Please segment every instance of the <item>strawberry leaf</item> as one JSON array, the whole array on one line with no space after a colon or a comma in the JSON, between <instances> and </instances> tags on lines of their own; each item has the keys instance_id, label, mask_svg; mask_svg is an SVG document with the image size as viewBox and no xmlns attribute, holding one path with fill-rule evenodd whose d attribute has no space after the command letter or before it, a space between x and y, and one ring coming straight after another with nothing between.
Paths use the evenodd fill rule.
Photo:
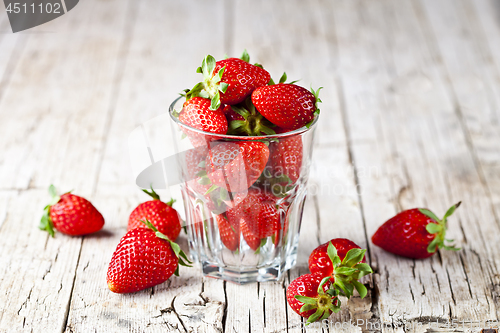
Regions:
<instances>
[{"instance_id":1,"label":"strawberry leaf","mask_svg":"<svg viewBox=\"0 0 500 333\"><path fill-rule=\"evenodd\" d=\"M220 68L217 74L217 76L213 81L213 83L217 83L221 80L226 67L225 65L224 67ZM227 89L227 83L225 88ZM218 88L221 90L221 87ZM224 91L225 93L225 90Z\"/></svg>"},{"instance_id":2,"label":"strawberry leaf","mask_svg":"<svg viewBox=\"0 0 500 333\"><path fill-rule=\"evenodd\" d=\"M426 209L419 209L420 212L430 218L437 222L441 221L440 220L434 213Z\"/></svg>"},{"instance_id":3,"label":"strawberry leaf","mask_svg":"<svg viewBox=\"0 0 500 333\"><path fill-rule=\"evenodd\" d=\"M249 63L250 59L250 57L246 49L245 48L241 56L240 55L240 59L248 63Z\"/></svg>"},{"instance_id":4,"label":"strawberry leaf","mask_svg":"<svg viewBox=\"0 0 500 333\"><path fill-rule=\"evenodd\" d=\"M343 292L345 296L349 298L348 293L349 295L348 290L342 278L338 276L336 276L334 285L338 287L341 290L338 290Z\"/></svg>"},{"instance_id":5,"label":"strawberry leaf","mask_svg":"<svg viewBox=\"0 0 500 333\"><path fill-rule=\"evenodd\" d=\"M51 184L52 185L50 185L48 190L50 195L52 196L50 197L54 197L57 196L57 192L55 186Z\"/></svg>"},{"instance_id":6,"label":"strawberry leaf","mask_svg":"<svg viewBox=\"0 0 500 333\"><path fill-rule=\"evenodd\" d=\"M221 105L220 98L220 93L221 92L217 91L214 96L211 100L211 104L209 108L211 110L217 110L220 106Z\"/></svg>"},{"instance_id":7,"label":"strawberry leaf","mask_svg":"<svg viewBox=\"0 0 500 333\"><path fill-rule=\"evenodd\" d=\"M367 294L367 288L361 283L357 281L352 281L352 283L358 292L361 298L364 298Z\"/></svg>"},{"instance_id":8,"label":"strawberry leaf","mask_svg":"<svg viewBox=\"0 0 500 333\"><path fill-rule=\"evenodd\" d=\"M317 301L315 298L308 297L300 295L295 295L294 298L299 301L305 304L307 304L316 305Z\"/></svg>"},{"instance_id":9,"label":"strawberry leaf","mask_svg":"<svg viewBox=\"0 0 500 333\"><path fill-rule=\"evenodd\" d=\"M306 312L310 310L312 310L316 308L316 306L312 304L304 304L300 309L299 311L302 312Z\"/></svg>"},{"instance_id":10,"label":"strawberry leaf","mask_svg":"<svg viewBox=\"0 0 500 333\"><path fill-rule=\"evenodd\" d=\"M223 82L222 82L219 87L219 91L222 91L220 92L225 93L227 90L229 85L227 83Z\"/></svg>"},{"instance_id":11,"label":"strawberry leaf","mask_svg":"<svg viewBox=\"0 0 500 333\"><path fill-rule=\"evenodd\" d=\"M321 280L321 281L318 287L318 291L317 289L318 294L324 294L323 287L323 286L326 282L330 280L331 277L329 276L325 277Z\"/></svg>"},{"instance_id":12,"label":"strawberry leaf","mask_svg":"<svg viewBox=\"0 0 500 333\"><path fill-rule=\"evenodd\" d=\"M50 236L54 237L55 233L52 221L51 220L49 215L50 213L50 206L46 206L39 225L39 229L46 231L50 234Z\"/></svg>"},{"instance_id":13,"label":"strawberry leaf","mask_svg":"<svg viewBox=\"0 0 500 333\"><path fill-rule=\"evenodd\" d=\"M287 79L287 77L286 72L284 72L279 81L279 83L285 83Z\"/></svg>"},{"instance_id":14,"label":"strawberry leaf","mask_svg":"<svg viewBox=\"0 0 500 333\"><path fill-rule=\"evenodd\" d=\"M212 192L218 188L220 188L216 185L213 185L203 194L206 195Z\"/></svg>"},{"instance_id":15,"label":"strawberry leaf","mask_svg":"<svg viewBox=\"0 0 500 333\"><path fill-rule=\"evenodd\" d=\"M346 275L351 275L358 271L356 268L344 267L343 268L342 266L335 269L335 275L341 275L339 274Z\"/></svg>"},{"instance_id":16,"label":"strawberry leaf","mask_svg":"<svg viewBox=\"0 0 500 333\"><path fill-rule=\"evenodd\" d=\"M337 298L336 303L338 304L334 304L332 303L329 308L333 313L337 313L341 310L340 303L341 305L341 301Z\"/></svg>"},{"instance_id":17,"label":"strawberry leaf","mask_svg":"<svg viewBox=\"0 0 500 333\"><path fill-rule=\"evenodd\" d=\"M427 248L427 250L429 253L433 253L436 252L436 247L438 247L439 243L440 242L438 237L435 237L429 244Z\"/></svg>"},{"instance_id":18,"label":"strawberry leaf","mask_svg":"<svg viewBox=\"0 0 500 333\"><path fill-rule=\"evenodd\" d=\"M350 250L349 250L346 255L342 262L342 266L352 267L362 261L366 251L365 249L354 248Z\"/></svg>"},{"instance_id":19,"label":"strawberry leaf","mask_svg":"<svg viewBox=\"0 0 500 333\"><path fill-rule=\"evenodd\" d=\"M216 62L213 56L209 55L207 55L203 61L202 64L202 71L205 78L210 79L215 68Z\"/></svg>"},{"instance_id":20,"label":"strawberry leaf","mask_svg":"<svg viewBox=\"0 0 500 333\"><path fill-rule=\"evenodd\" d=\"M327 248L327 253L331 261L334 268L340 265L341 261L339 255L338 257L337 251L335 247L332 243L333 242L329 242L329 244Z\"/></svg>"},{"instance_id":21,"label":"strawberry leaf","mask_svg":"<svg viewBox=\"0 0 500 333\"><path fill-rule=\"evenodd\" d=\"M198 183L202 185L207 185L211 184L211 180L208 177L204 176L197 180Z\"/></svg>"},{"instance_id":22,"label":"strawberry leaf","mask_svg":"<svg viewBox=\"0 0 500 333\"><path fill-rule=\"evenodd\" d=\"M428 223L426 227L427 232L430 234L435 234L441 231L442 231L442 226L436 223Z\"/></svg>"},{"instance_id":23,"label":"strawberry leaf","mask_svg":"<svg viewBox=\"0 0 500 333\"><path fill-rule=\"evenodd\" d=\"M354 266L354 268L355 268L362 272L373 273L373 272L372 268L367 264L365 263L360 263Z\"/></svg>"},{"instance_id":24,"label":"strawberry leaf","mask_svg":"<svg viewBox=\"0 0 500 333\"><path fill-rule=\"evenodd\" d=\"M457 208L461 205L461 201L459 202L448 209L448 210L445 214L443 218L443 221L446 221L448 217L452 215L456 209Z\"/></svg>"},{"instance_id":25,"label":"strawberry leaf","mask_svg":"<svg viewBox=\"0 0 500 333\"><path fill-rule=\"evenodd\" d=\"M326 310L325 309L323 316L318 320L321 321L322 321L326 319L330 316L330 313Z\"/></svg>"},{"instance_id":26,"label":"strawberry leaf","mask_svg":"<svg viewBox=\"0 0 500 333\"><path fill-rule=\"evenodd\" d=\"M199 82L190 90L186 93L186 100L188 100L192 98L192 97L201 96L200 94L202 91L204 87L203 83L201 82Z\"/></svg>"},{"instance_id":27,"label":"strawberry leaf","mask_svg":"<svg viewBox=\"0 0 500 333\"><path fill-rule=\"evenodd\" d=\"M149 191L145 189L142 190L142 191L150 196L155 200L160 200L160 196L156 193L152 187L152 184L151 187L151 191Z\"/></svg>"},{"instance_id":28,"label":"strawberry leaf","mask_svg":"<svg viewBox=\"0 0 500 333\"><path fill-rule=\"evenodd\" d=\"M323 315L324 314L324 310L322 310L318 309L315 313L310 316L307 321L308 324L319 320Z\"/></svg>"}]
</instances>

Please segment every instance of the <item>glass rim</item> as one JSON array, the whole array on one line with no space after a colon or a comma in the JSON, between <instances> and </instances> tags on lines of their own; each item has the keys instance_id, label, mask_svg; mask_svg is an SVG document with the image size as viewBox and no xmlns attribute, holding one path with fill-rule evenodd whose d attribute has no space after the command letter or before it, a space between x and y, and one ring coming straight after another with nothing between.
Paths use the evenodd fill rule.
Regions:
<instances>
[{"instance_id":1,"label":"glass rim","mask_svg":"<svg viewBox=\"0 0 500 333\"><path fill-rule=\"evenodd\" d=\"M179 125L187 128L191 131L196 132L203 135L208 135L214 137L219 137L224 139L245 140L257 140L279 138L302 134L311 130L315 127L317 123L320 116L318 113L315 117L313 121L309 127L304 126L298 129L293 130L288 132L278 134L257 136L245 136L235 135L221 134L209 132L204 131L190 126L181 122L178 118L173 115L174 107L184 96L179 96L170 104L169 109L169 113L170 117L173 121Z\"/></svg>"}]
</instances>

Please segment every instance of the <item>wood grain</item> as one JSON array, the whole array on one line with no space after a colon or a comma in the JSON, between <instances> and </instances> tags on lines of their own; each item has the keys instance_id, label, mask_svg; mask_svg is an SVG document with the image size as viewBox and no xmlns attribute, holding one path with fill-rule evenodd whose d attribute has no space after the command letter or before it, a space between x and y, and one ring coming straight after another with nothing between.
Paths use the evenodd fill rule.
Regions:
<instances>
[{"instance_id":1,"label":"wood grain","mask_svg":"<svg viewBox=\"0 0 500 333\"><path fill-rule=\"evenodd\" d=\"M3 7L0 12L0 253L0 332L164 332L426 332L451 329L447 322L467 322L479 332L485 320L498 325L500 294L500 121L500 7L493 0L389 0L237 1L223 0L204 2L86 0L65 16L23 33L11 34ZM284 71L303 86L324 87L320 95L323 100L296 266L280 282L239 285L202 277L199 266L185 269L162 285L131 295L116 295L107 290L105 275L113 250L125 232L128 215L138 203L148 198L136 188L134 172L151 162L145 148L149 145L155 161L169 155L165 113L180 91L200 79L195 70L207 52L220 59L223 55L238 56L246 47L253 62L263 63L276 81ZM368 298L345 300L343 310L321 325L308 325L286 305L286 287L297 276L308 273L307 258L312 249L334 237L347 237L366 248L375 274L364 281L369 288ZM411 260L394 256L373 245L370 238L380 224L402 209L426 206L441 216L451 204L462 199L462 205L449 221L449 234L463 250L456 252L441 252L427 260ZM50 183L88 197L104 215L107 223L100 233L80 238L57 235L53 240L36 228ZM183 210L178 187L158 190L163 197L179 199L173 207ZM129 146L129 135L142 125L145 142ZM187 251L186 235L179 236L179 244ZM452 329L466 332L466 326Z\"/></svg>"}]
</instances>

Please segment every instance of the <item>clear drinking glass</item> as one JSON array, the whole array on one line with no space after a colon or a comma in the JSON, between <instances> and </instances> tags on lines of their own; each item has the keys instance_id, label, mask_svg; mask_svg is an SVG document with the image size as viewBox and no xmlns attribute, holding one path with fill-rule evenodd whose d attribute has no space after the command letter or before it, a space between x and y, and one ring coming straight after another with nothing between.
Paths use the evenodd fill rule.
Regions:
<instances>
[{"instance_id":1,"label":"clear drinking glass","mask_svg":"<svg viewBox=\"0 0 500 333\"><path fill-rule=\"evenodd\" d=\"M279 280L283 273L295 265L303 210L307 192L306 186L308 178L317 117L309 128L302 128L291 132L267 136L251 137L215 134L195 129L180 122L176 116L181 112L184 100L181 96L170 105L169 112L171 120L173 140L177 153L178 170L185 210L190 253L195 261L200 263L204 275L242 284L259 281ZM263 163L265 167L261 173Z\"/></svg>"}]
</instances>

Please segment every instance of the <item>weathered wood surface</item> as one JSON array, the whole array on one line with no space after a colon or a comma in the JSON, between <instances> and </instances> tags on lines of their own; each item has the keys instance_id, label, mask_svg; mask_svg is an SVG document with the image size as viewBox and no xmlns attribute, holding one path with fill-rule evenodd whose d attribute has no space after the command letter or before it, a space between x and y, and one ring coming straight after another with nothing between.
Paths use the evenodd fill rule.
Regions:
<instances>
[{"instance_id":1,"label":"weathered wood surface","mask_svg":"<svg viewBox=\"0 0 500 333\"><path fill-rule=\"evenodd\" d=\"M0 332L32 331L37 332L256 332L387 331L468 330L499 324L500 304L500 5L492 0L263 1L149 1L87 0L63 17L23 33L12 34L2 5L0 16ZM198 78L194 70L206 52L218 57L238 54L245 48L277 78L286 69L289 78L301 78L302 85L324 86L322 111L296 267L280 283L259 283L242 286L202 277L198 268L184 269L182 275L152 289L130 295L115 295L106 288L105 275L110 256L126 228L127 215L144 197L134 185L133 171L150 162L140 158L130 161L128 139L134 129L163 114L180 89L190 86ZM291 280L307 271L307 256L313 248L333 237L349 237L368 250L370 261L376 272L366 282L370 289L367 299L352 298L341 313L330 317L329 327L303 326L303 321L286 306L285 289ZM450 220L450 235L463 249L459 252L441 252L428 260L418 261L395 257L372 245L369 238L381 223L402 209L425 205L441 214L459 199L464 203ZM49 237L36 228L50 182L90 198L107 220L103 232L81 238ZM144 127L156 160L165 157L161 132L149 124ZM177 188L160 192L180 199ZM185 236L180 236L180 244L186 249ZM181 201L174 206L182 211Z\"/></svg>"}]
</instances>

